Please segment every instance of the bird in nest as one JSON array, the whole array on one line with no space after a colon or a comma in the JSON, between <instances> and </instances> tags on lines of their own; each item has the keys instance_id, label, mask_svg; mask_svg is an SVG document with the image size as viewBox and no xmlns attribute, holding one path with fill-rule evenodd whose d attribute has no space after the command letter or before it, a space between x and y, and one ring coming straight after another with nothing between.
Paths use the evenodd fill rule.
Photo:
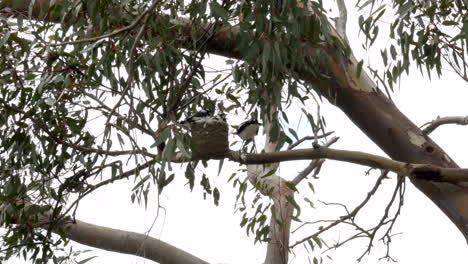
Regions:
<instances>
[{"instance_id":1,"label":"bird in nest","mask_svg":"<svg viewBox=\"0 0 468 264\"><path fill-rule=\"evenodd\" d=\"M180 124L185 125L190 125L196 122L206 122L210 121L227 122L226 115L225 113L221 112L218 114L214 116L213 115L212 111L208 109L203 109L189 117L180 123Z\"/></svg>"},{"instance_id":2,"label":"bird in nest","mask_svg":"<svg viewBox=\"0 0 468 264\"><path fill-rule=\"evenodd\" d=\"M187 124L189 125L198 121L205 121L209 118L212 117L212 111L208 109L203 109L201 110L189 117L180 123L184 125Z\"/></svg>"}]
</instances>

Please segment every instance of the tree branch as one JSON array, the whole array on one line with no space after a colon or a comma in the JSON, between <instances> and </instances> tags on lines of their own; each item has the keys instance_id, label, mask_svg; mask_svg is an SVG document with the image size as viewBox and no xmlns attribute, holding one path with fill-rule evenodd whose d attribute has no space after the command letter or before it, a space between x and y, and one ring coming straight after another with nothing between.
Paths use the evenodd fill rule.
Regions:
<instances>
[{"instance_id":1,"label":"tree branch","mask_svg":"<svg viewBox=\"0 0 468 264\"><path fill-rule=\"evenodd\" d=\"M423 125L423 126L427 126L421 131L426 135L428 135L438 128L440 126L449 124L468 125L468 116L462 117L464 116L453 116L449 117L441 117L443 118L438 117L434 120Z\"/></svg>"},{"instance_id":2,"label":"tree branch","mask_svg":"<svg viewBox=\"0 0 468 264\"><path fill-rule=\"evenodd\" d=\"M320 168L325 160L326 159L318 159L310 162L310 164L302 171L291 181L292 184L297 185L311 173L314 169L319 168ZM339 138L337 137L335 137L330 140L331 141L326 142L324 146L328 147L337 142ZM319 172L314 172L317 173Z\"/></svg>"},{"instance_id":3,"label":"tree branch","mask_svg":"<svg viewBox=\"0 0 468 264\"><path fill-rule=\"evenodd\" d=\"M288 146L288 150L291 150L296 147L300 144L304 142L305 141L310 140L314 140L324 138L328 136L333 134L334 132L333 130L332 132L328 132L324 134L317 136L307 136L300 139L292 144Z\"/></svg>"},{"instance_id":4,"label":"tree branch","mask_svg":"<svg viewBox=\"0 0 468 264\"><path fill-rule=\"evenodd\" d=\"M63 236L63 231L67 238L81 244L105 250L138 256L163 264L177 264L181 263L188 264L207 264L209 263L194 256L189 253L162 241L144 234L100 226L76 220L72 221L68 217L59 225L54 225L53 232ZM54 219L50 219L52 214L51 212L46 212L38 221L31 218L32 224L24 222L25 218L19 216L13 219L14 224L33 226L37 228L47 229L53 223ZM18 207L22 204L25 208L37 206L27 202L17 201ZM3 207L7 204L5 202L1 202Z\"/></svg>"},{"instance_id":5,"label":"tree branch","mask_svg":"<svg viewBox=\"0 0 468 264\"><path fill-rule=\"evenodd\" d=\"M111 251L139 256L163 264L176 264L180 263L189 264L207 264L209 263L196 257L187 252L155 238L143 234L105 227L83 222L78 220L68 225L67 234L68 238L76 242L93 247Z\"/></svg>"},{"instance_id":6,"label":"tree branch","mask_svg":"<svg viewBox=\"0 0 468 264\"><path fill-rule=\"evenodd\" d=\"M133 23L128 26L121 28L110 33L95 37L83 39L78 40L74 41L63 42L54 44L50 44L50 46L59 46L77 44L89 42L94 42L102 39L109 38L133 29L134 28L142 21L149 12L153 11L157 4L160 3L160 0L155 0L148 9L147 9L137 17ZM49 1L37 1L40 2L45 2L41 4L48 4ZM138 35L134 42L136 43L139 39ZM141 31L143 30L142 28ZM132 57L131 55L130 58Z\"/></svg>"},{"instance_id":7,"label":"tree branch","mask_svg":"<svg viewBox=\"0 0 468 264\"><path fill-rule=\"evenodd\" d=\"M397 161L380 156L358 151L353 151L333 149L325 147L313 148L296 150L280 151L269 153L261 153L257 154L245 153L241 153L233 151L229 153L229 159L243 164L264 164L282 162L287 161L300 160L323 159L321 158L347 162L367 166L374 168L385 169L399 174L429 181L442 182L447 182L456 184L464 182L468 182L468 169L450 168L446 168L423 164L414 164Z\"/></svg>"},{"instance_id":8,"label":"tree branch","mask_svg":"<svg viewBox=\"0 0 468 264\"><path fill-rule=\"evenodd\" d=\"M336 0L339 11L339 16L336 20L336 28L338 35L349 43L346 32L347 16L347 10L344 0Z\"/></svg>"}]
</instances>

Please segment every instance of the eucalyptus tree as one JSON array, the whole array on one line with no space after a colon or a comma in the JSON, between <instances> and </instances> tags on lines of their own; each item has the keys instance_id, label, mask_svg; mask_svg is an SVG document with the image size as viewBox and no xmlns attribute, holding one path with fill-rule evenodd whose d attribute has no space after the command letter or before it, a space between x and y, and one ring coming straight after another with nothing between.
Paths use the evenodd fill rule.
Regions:
<instances>
[{"instance_id":1,"label":"eucalyptus tree","mask_svg":"<svg viewBox=\"0 0 468 264\"><path fill-rule=\"evenodd\" d=\"M423 131L402 114L387 96L401 75L410 71L412 64L429 76L441 73L441 65L449 65L467 81L465 55L467 33L466 1L375 1L358 1L356 7L368 13L358 19L361 29L366 38L365 46L371 47L379 37L380 17L390 13L395 19L388 25L391 41L381 52L385 70L363 69L364 62L354 57L346 36L347 11L343 1L337 1L338 17L333 17L322 1L293 0L273 1L262 0L226 1L37 1L0 1L0 30L1 135L0 154L3 240L2 261L19 254L36 263L68 261L64 244L68 239L93 247L140 256L161 263L207 263L193 255L157 239L145 235L99 226L76 219L74 212L86 196L121 180L134 179L131 200L147 206L149 192L163 192L175 177L186 177L190 189L200 180L205 193L217 203L222 192L210 186L210 176L205 168L208 160L219 160L219 171L226 159L248 168L228 178L238 190L241 207L246 207L244 196L248 190L270 198L268 204L258 204L257 211L242 216L241 225L267 246L265 263L287 263L290 251L300 244L312 249L327 245L320 235L343 223L356 226L356 237L367 236L370 251L377 231L382 231L384 243L389 244L393 223L398 215L385 215L372 229L361 228L353 219L372 197L390 171L396 174L396 185L390 206L399 206L406 177L442 210L467 239L468 212L465 208L468 196L464 183L468 175L428 135L437 125L448 123L467 124L467 118L448 117L436 120ZM308 175L318 172L325 159L345 161L382 169L381 174L365 199L353 211L295 242L289 242L291 220L303 221L298 216L302 206L293 198L297 187L306 184ZM337 138L330 137L324 117L315 109L321 105L317 98L324 98L340 109L373 141L390 157L386 158L362 152L330 149ZM191 131L180 121L202 108L225 113L230 117L258 118L265 128L265 143L257 142L255 149L249 144L229 144L226 123L215 121ZM292 105L300 105L301 113L310 125L309 135L300 139L288 123L289 117L296 114ZM310 161L298 175L280 175L277 169L280 163L292 160ZM213 63L207 58L212 54L225 56L224 63ZM312 140L311 148L297 149L298 145ZM180 163L183 169L176 169L173 163Z\"/></svg>"}]
</instances>

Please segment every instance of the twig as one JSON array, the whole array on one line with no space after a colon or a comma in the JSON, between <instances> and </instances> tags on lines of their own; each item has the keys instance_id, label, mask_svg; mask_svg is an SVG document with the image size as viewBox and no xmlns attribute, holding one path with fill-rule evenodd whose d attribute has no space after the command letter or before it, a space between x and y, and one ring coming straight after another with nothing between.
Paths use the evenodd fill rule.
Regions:
<instances>
[{"instance_id":1,"label":"twig","mask_svg":"<svg viewBox=\"0 0 468 264\"><path fill-rule=\"evenodd\" d=\"M290 150L294 148L300 144L307 140L311 140L320 139L328 136L333 134L335 132L333 131L320 135L314 136L307 136L300 139L294 143L290 145L289 145L287 149Z\"/></svg>"},{"instance_id":2,"label":"twig","mask_svg":"<svg viewBox=\"0 0 468 264\"><path fill-rule=\"evenodd\" d=\"M310 164L302 171L290 182L295 185L299 184L303 179L304 179L315 169L316 169L320 168L325 160L323 159L318 159L310 162ZM334 137L323 146L329 147L340 139L338 137Z\"/></svg>"},{"instance_id":3,"label":"twig","mask_svg":"<svg viewBox=\"0 0 468 264\"><path fill-rule=\"evenodd\" d=\"M143 33L145 28L148 21L148 18L146 18L143 25L141 27L135 38L132 46L130 50L129 58L128 73L127 83L125 88L121 96L118 101L115 105L110 112L106 122L106 124L108 124L110 119L111 118L113 114L120 105L126 95L128 91L132 86L133 81L134 77L134 60L136 47L138 42L142 36Z\"/></svg>"},{"instance_id":4,"label":"twig","mask_svg":"<svg viewBox=\"0 0 468 264\"><path fill-rule=\"evenodd\" d=\"M389 214L390 209L392 206L398 193L400 193L400 189L401 189L404 182L404 177L398 176L397 183L394 190L393 194L384 211L384 215L381 218L379 222L374 228L373 232L372 233L369 237L369 243L367 248L363 253L357 260L359 263L365 255L369 253L370 253L373 243L373 241L377 232L380 228L381 227L388 223L391 223L391 225L384 236L389 234L390 231L399 214L401 206L401 200L400 202L399 207L394 218L393 219L389 219L389 222L387 221ZM401 195L400 198L401 199Z\"/></svg>"},{"instance_id":5,"label":"twig","mask_svg":"<svg viewBox=\"0 0 468 264\"><path fill-rule=\"evenodd\" d=\"M376 192L381 185L382 181L387 177L387 172L383 172L377 180L374 186L363 201L350 213L346 215L341 217L333 222L327 226L321 229L313 234L306 237L305 238L298 241L289 247L292 248L314 237L318 237L321 234L335 226L339 225L340 223L344 223L345 221L349 219L353 220L354 218L361 209L367 204L370 199Z\"/></svg>"}]
</instances>

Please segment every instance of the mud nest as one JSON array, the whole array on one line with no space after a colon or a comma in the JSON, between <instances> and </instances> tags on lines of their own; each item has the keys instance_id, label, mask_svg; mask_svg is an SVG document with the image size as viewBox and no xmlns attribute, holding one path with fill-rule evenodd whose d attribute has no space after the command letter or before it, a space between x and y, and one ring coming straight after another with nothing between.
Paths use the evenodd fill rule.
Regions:
<instances>
[{"instance_id":1,"label":"mud nest","mask_svg":"<svg viewBox=\"0 0 468 264\"><path fill-rule=\"evenodd\" d=\"M191 126L192 144L192 158L195 159L205 160L212 159L221 159L225 158L226 154L229 149L228 142L228 126L226 122L219 120L209 119L207 120L194 122Z\"/></svg>"}]
</instances>

